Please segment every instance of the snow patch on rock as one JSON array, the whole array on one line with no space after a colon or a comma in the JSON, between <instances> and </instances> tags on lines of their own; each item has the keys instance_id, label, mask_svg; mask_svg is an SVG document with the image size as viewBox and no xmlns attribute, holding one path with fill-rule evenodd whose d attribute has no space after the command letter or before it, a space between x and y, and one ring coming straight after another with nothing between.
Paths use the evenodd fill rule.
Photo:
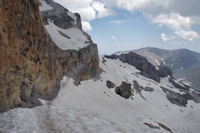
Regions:
<instances>
[{"instance_id":1,"label":"snow patch on rock","mask_svg":"<svg viewBox=\"0 0 200 133\"><path fill-rule=\"evenodd\" d=\"M86 42L89 41L82 31L81 30L77 28L73 28L65 29L60 28L53 23L51 22L49 22L49 25L45 25L46 28L51 37L55 43L60 49L65 50L75 49L76 50L80 49L89 45L90 44ZM62 33L62 34L60 33L61 31ZM69 37L66 37L67 35ZM64 35L62 35L63 33ZM65 34L66 36L64 36Z\"/></svg>"},{"instance_id":2,"label":"snow patch on rock","mask_svg":"<svg viewBox=\"0 0 200 133\"><path fill-rule=\"evenodd\" d=\"M39 8L41 12L44 11L52 10L54 8L45 2L46 1L40 0L40 2L41 6Z\"/></svg>"}]
</instances>

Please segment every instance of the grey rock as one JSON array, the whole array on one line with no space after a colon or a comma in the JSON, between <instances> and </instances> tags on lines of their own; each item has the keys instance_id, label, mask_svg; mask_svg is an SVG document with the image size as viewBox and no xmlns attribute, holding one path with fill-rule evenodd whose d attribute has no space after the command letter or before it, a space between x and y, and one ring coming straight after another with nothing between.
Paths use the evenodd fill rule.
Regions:
<instances>
[{"instance_id":1,"label":"grey rock","mask_svg":"<svg viewBox=\"0 0 200 133\"><path fill-rule=\"evenodd\" d=\"M148 77L158 82L160 82L160 78L158 70L156 70L156 69L152 64L147 61L147 59L142 56L139 55L133 52L128 52L130 53L117 55L115 54L109 56L107 55L104 57L114 59L118 59L124 63L127 63L131 65L136 67L138 69L142 71L143 75L147 75L145 76Z\"/></svg>"},{"instance_id":2,"label":"grey rock","mask_svg":"<svg viewBox=\"0 0 200 133\"><path fill-rule=\"evenodd\" d=\"M137 92L141 97L142 98L145 100L147 99L142 95L141 88L141 86L139 84L136 80L133 81L134 89L136 90L136 94Z\"/></svg>"},{"instance_id":3,"label":"grey rock","mask_svg":"<svg viewBox=\"0 0 200 133\"><path fill-rule=\"evenodd\" d=\"M188 102L188 100L192 100L192 96L188 93L182 94L177 93L166 88L161 86L161 87L163 91L164 92L165 92L167 99L173 104L177 104L175 105L186 107Z\"/></svg>"},{"instance_id":4,"label":"grey rock","mask_svg":"<svg viewBox=\"0 0 200 133\"><path fill-rule=\"evenodd\" d=\"M54 2L52 1L54 0L43 0L47 2L47 4L48 4L54 8L51 10L41 12L43 17L43 23L46 25L48 25L48 20L51 20L56 25L61 28L65 29L74 27L82 29L81 23L81 19L79 14L77 13L73 14L76 16L76 20L67 14L67 13L71 13L69 11L60 5Z\"/></svg>"},{"instance_id":5,"label":"grey rock","mask_svg":"<svg viewBox=\"0 0 200 133\"><path fill-rule=\"evenodd\" d=\"M187 86L182 83L176 82L174 78L172 77L170 77L169 80L170 84L171 82L173 86L180 89L184 90L189 91L189 87Z\"/></svg>"},{"instance_id":6,"label":"grey rock","mask_svg":"<svg viewBox=\"0 0 200 133\"><path fill-rule=\"evenodd\" d=\"M164 66L159 66L159 76L161 77L165 77L169 76L172 77L172 72L168 67Z\"/></svg>"},{"instance_id":7,"label":"grey rock","mask_svg":"<svg viewBox=\"0 0 200 133\"><path fill-rule=\"evenodd\" d=\"M114 88L115 86L116 85L112 82L108 80L106 83L106 85L110 90L110 88Z\"/></svg>"},{"instance_id":8,"label":"grey rock","mask_svg":"<svg viewBox=\"0 0 200 133\"><path fill-rule=\"evenodd\" d=\"M146 87L140 86L141 90L149 92L153 92L154 90L154 89L150 87Z\"/></svg>"},{"instance_id":9,"label":"grey rock","mask_svg":"<svg viewBox=\"0 0 200 133\"><path fill-rule=\"evenodd\" d=\"M102 62L105 66L106 60L103 56L102 58Z\"/></svg>"},{"instance_id":10,"label":"grey rock","mask_svg":"<svg viewBox=\"0 0 200 133\"><path fill-rule=\"evenodd\" d=\"M117 94L124 98L128 99L132 94L131 89L131 84L123 81L119 87L116 87L115 91L116 93Z\"/></svg>"},{"instance_id":11,"label":"grey rock","mask_svg":"<svg viewBox=\"0 0 200 133\"><path fill-rule=\"evenodd\" d=\"M25 78L21 85L20 89L21 91L20 96L23 101L28 102L30 98L31 94L31 90L32 91L30 87L31 85L31 81L27 78Z\"/></svg>"},{"instance_id":12,"label":"grey rock","mask_svg":"<svg viewBox=\"0 0 200 133\"><path fill-rule=\"evenodd\" d=\"M167 126L159 122L158 121L158 125L164 129L170 132L171 133L173 133L171 129Z\"/></svg>"},{"instance_id":13,"label":"grey rock","mask_svg":"<svg viewBox=\"0 0 200 133\"><path fill-rule=\"evenodd\" d=\"M154 124L147 123L143 123L150 128L156 129L160 129L160 127L156 126L152 125Z\"/></svg>"},{"instance_id":14,"label":"grey rock","mask_svg":"<svg viewBox=\"0 0 200 133\"><path fill-rule=\"evenodd\" d=\"M60 34L61 35L66 38L69 39L71 39L69 36L62 32L63 31L58 30L58 31Z\"/></svg>"},{"instance_id":15,"label":"grey rock","mask_svg":"<svg viewBox=\"0 0 200 133\"><path fill-rule=\"evenodd\" d=\"M133 81L133 82L135 90L137 91L135 92L141 94L141 91L140 86L136 80Z\"/></svg>"},{"instance_id":16,"label":"grey rock","mask_svg":"<svg viewBox=\"0 0 200 133\"><path fill-rule=\"evenodd\" d=\"M193 101L197 103L200 103L200 93L193 91L191 91L190 94L192 98Z\"/></svg>"}]
</instances>

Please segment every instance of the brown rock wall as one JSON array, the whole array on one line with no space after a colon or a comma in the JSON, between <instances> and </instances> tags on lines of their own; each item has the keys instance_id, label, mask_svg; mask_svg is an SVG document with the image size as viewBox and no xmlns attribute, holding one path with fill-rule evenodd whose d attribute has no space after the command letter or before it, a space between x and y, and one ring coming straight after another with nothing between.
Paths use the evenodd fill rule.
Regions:
<instances>
[{"instance_id":1,"label":"brown rock wall","mask_svg":"<svg viewBox=\"0 0 200 133\"><path fill-rule=\"evenodd\" d=\"M36 99L39 97L47 99L51 99L56 96L59 89L59 81L64 74L71 73L72 78L74 76L78 80L85 80L90 78L96 74L99 71L97 46L91 41L87 47L83 48L78 51L74 50L63 51L56 46L50 37L43 25L41 17L39 10L39 2L36 0L0 0L0 112L1 112L20 106L30 107L38 104Z\"/></svg>"}]
</instances>

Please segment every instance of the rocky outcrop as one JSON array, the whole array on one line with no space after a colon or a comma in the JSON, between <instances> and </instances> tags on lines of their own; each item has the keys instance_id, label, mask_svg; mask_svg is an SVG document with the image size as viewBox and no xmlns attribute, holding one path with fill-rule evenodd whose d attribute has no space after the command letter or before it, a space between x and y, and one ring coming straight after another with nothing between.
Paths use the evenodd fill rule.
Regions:
<instances>
[{"instance_id":1,"label":"rocky outcrop","mask_svg":"<svg viewBox=\"0 0 200 133\"><path fill-rule=\"evenodd\" d=\"M175 81L177 80L172 77L170 77L169 80L170 84L171 82L173 86L180 89L184 90L189 91L189 89L190 87L183 84L177 81Z\"/></svg>"},{"instance_id":2,"label":"rocky outcrop","mask_svg":"<svg viewBox=\"0 0 200 133\"><path fill-rule=\"evenodd\" d=\"M133 82L133 85L136 91L136 93L141 94L141 89L139 84L135 79Z\"/></svg>"},{"instance_id":3,"label":"rocky outcrop","mask_svg":"<svg viewBox=\"0 0 200 133\"><path fill-rule=\"evenodd\" d=\"M149 87L145 86L147 87L140 86L141 90L148 92L153 92L155 90L153 88Z\"/></svg>"},{"instance_id":4,"label":"rocky outcrop","mask_svg":"<svg viewBox=\"0 0 200 133\"><path fill-rule=\"evenodd\" d=\"M172 73L171 69L167 68L169 67L164 66L160 66L158 67L159 69L159 76L161 77L165 77L169 76L172 77Z\"/></svg>"},{"instance_id":5,"label":"rocky outcrop","mask_svg":"<svg viewBox=\"0 0 200 133\"><path fill-rule=\"evenodd\" d=\"M156 70L156 69L152 64L147 61L147 59L133 52L127 52L129 53L114 54L109 56L105 56L105 57L113 59L118 59L124 63L127 63L134 66L138 69L141 70L142 73L141 74L154 80L158 82L160 81L160 78L158 70Z\"/></svg>"},{"instance_id":6,"label":"rocky outcrop","mask_svg":"<svg viewBox=\"0 0 200 133\"><path fill-rule=\"evenodd\" d=\"M115 86L116 85L112 82L108 80L107 82L106 80L106 85L110 90L110 88L114 88Z\"/></svg>"},{"instance_id":7,"label":"rocky outcrop","mask_svg":"<svg viewBox=\"0 0 200 133\"><path fill-rule=\"evenodd\" d=\"M124 82L123 81L119 87L116 87L115 91L116 93L117 94L124 98L128 99L132 94L131 89L131 84Z\"/></svg>"},{"instance_id":8,"label":"rocky outcrop","mask_svg":"<svg viewBox=\"0 0 200 133\"><path fill-rule=\"evenodd\" d=\"M177 88L170 87L171 89L161 86L160 86L165 94L166 94L167 99L173 104L177 104L175 105L186 107L189 100L192 100L197 103L200 103L200 93L199 93L194 90L190 88L188 88L171 77L170 76L169 81L173 84L171 85L175 85L173 86ZM176 92L178 91L182 93L180 93Z\"/></svg>"},{"instance_id":9,"label":"rocky outcrop","mask_svg":"<svg viewBox=\"0 0 200 133\"><path fill-rule=\"evenodd\" d=\"M43 21L45 25L49 24L49 20L51 20L56 25L61 28L65 29L74 27L82 29L81 23L81 19L79 14L77 13L74 14L70 12L66 9L64 8L60 5L56 3L52 0L41 0L41 4L45 4L42 6L49 6L53 9L46 9L45 11L45 7L43 10L41 6L40 9L41 7L41 12L43 17ZM75 19L77 20L74 20Z\"/></svg>"},{"instance_id":10,"label":"rocky outcrop","mask_svg":"<svg viewBox=\"0 0 200 133\"><path fill-rule=\"evenodd\" d=\"M200 93L193 90L189 92L191 93L190 94L192 98L192 101L193 99L196 103L200 103Z\"/></svg>"},{"instance_id":11,"label":"rocky outcrop","mask_svg":"<svg viewBox=\"0 0 200 133\"><path fill-rule=\"evenodd\" d=\"M188 100L192 100L192 96L188 93L182 94L177 93L168 89L164 87L161 87L163 91L166 95L167 99L173 104L177 104L175 105L186 107L188 102Z\"/></svg>"},{"instance_id":12,"label":"rocky outcrop","mask_svg":"<svg viewBox=\"0 0 200 133\"><path fill-rule=\"evenodd\" d=\"M140 70L141 70L140 74L146 77L154 80L158 82L160 82L160 77L165 77L169 76L172 77L172 73L170 69L169 68L164 66L160 66L158 69L154 66L144 57L133 52L118 52L118 53L111 55L107 55L104 57L112 59L118 59L124 63L127 63L135 67Z\"/></svg>"},{"instance_id":13,"label":"rocky outcrop","mask_svg":"<svg viewBox=\"0 0 200 133\"><path fill-rule=\"evenodd\" d=\"M97 46L89 39L87 46L78 50L62 50L56 46L44 27L42 19L39 9L39 0L0 0L0 65L0 112L2 112L20 106L31 107L39 104L38 98L41 98L49 100L55 97L59 89L59 82L63 75L67 74L78 81L88 79L95 75L99 70ZM66 28L72 26L64 23L69 20L67 19L62 20L62 14L60 17L56 18L55 23L62 27ZM80 21L73 25L80 28ZM49 12L47 17L43 18L45 20L52 16ZM77 13L76 16L80 16Z\"/></svg>"}]
</instances>

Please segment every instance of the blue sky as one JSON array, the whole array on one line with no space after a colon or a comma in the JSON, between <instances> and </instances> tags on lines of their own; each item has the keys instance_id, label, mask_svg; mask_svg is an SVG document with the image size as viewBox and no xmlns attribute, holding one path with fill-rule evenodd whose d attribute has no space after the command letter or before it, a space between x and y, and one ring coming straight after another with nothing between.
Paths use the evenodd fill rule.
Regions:
<instances>
[{"instance_id":1,"label":"blue sky","mask_svg":"<svg viewBox=\"0 0 200 133\"><path fill-rule=\"evenodd\" d=\"M159 28L158 25L152 23L147 19L139 12L137 12L131 13L124 10L117 10L117 14L116 14L112 16L99 19L97 19L91 22L91 26L93 27L93 30L87 32L92 36L92 37L94 41L98 44L99 50L99 52L105 54L109 53L110 54L117 51L131 50L149 46L159 47L159 44L163 42L160 38L160 34L163 30L168 32L169 31L165 28Z\"/></svg>"},{"instance_id":2,"label":"blue sky","mask_svg":"<svg viewBox=\"0 0 200 133\"><path fill-rule=\"evenodd\" d=\"M164 0L166 1L158 0L84 0L80 1L76 0L73 1L69 0L54 0L56 1L71 11L80 13L83 21L83 29L91 35L93 41L98 44L99 54L111 54L118 51L132 50L141 48L146 47L156 47L166 49L172 49L185 48L200 52L200 12L199 8L200 4L200 1L196 0Z\"/></svg>"}]
</instances>

